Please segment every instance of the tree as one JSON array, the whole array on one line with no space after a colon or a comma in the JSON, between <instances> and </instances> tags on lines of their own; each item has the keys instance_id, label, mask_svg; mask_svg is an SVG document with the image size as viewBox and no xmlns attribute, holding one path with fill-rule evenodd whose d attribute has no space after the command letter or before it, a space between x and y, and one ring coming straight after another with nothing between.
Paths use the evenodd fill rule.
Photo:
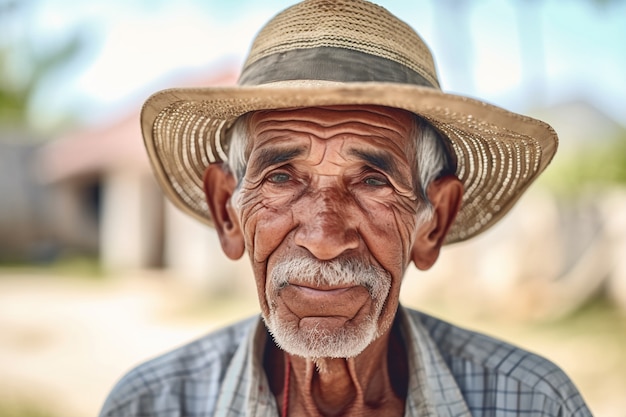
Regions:
<instances>
[{"instance_id":1,"label":"tree","mask_svg":"<svg viewBox=\"0 0 626 417\"><path fill-rule=\"evenodd\" d=\"M42 51L35 46L37 41L28 36L28 22L26 10L31 5L33 0L0 0L0 126L10 127L29 130L30 124L28 117L31 100L35 93L42 83L58 69L67 63L82 47L82 37L77 33L71 34L52 48Z\"/></svg>"}]
</instances>

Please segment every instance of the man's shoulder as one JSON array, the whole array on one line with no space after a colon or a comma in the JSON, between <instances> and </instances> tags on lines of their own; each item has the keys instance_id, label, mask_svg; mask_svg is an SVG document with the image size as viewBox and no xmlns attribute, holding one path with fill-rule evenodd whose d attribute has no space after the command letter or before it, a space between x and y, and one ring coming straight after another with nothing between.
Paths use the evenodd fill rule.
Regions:
<instances>
[{"instance_id":1,"label":"man's shoulder","mask_svg":"<svg viewBox=\"0 0 626 417\"><path fill-rule=\"evenodd\" d=\"M196 410L211 406L219 393L219 387L228 366L235 352L241 343L258 322L259 318L255 316L224 328L220 329L192 342L141 364L130 371L116 384L106 400L101 412L100 416L133 415L179 415L171 412L178 407L183 414L186 407Z\"/></svg>"},{"instance_id":2,"label":"man's shoulder","mask_svg":"<svg viewBox=\"0 0 626 417\"><path fill-rule=\"evenodd\" d=\"M529 396L544 397L546 401L554 402L556 407L568 409L566 415L575 415L580 411L584 415L585 405L578 391L570 379L556 364L541 356L492 337L456 326L450 323L414 310L408 310L412 318L420 321L429 334L458 383L460 389L466 397L479 397L484 402L488 396L498 397Z\"/></svg>"}]
</instances>

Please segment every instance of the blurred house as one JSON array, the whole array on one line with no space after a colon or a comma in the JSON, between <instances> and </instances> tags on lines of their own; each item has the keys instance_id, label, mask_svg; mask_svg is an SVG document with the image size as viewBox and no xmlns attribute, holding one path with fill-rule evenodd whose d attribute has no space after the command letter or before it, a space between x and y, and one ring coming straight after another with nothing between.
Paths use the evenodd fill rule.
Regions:
<instances>
[{"instance_id":1,"label":"blurred house","mask_svg":"<svg viewBox=\"0 0 626 417\"><path fill-rule=\"evenodd\" d=\"M0 261L4 262L35 261L44 261L54 255L54 246L49 238L46 206L49 196L46 191L37 181L30 167L42 140L26 132L13 129L1 129L0 134Z\"/></svg>"},{"instance_id":2,"label":"blurred house","mask_svg":"<svg viewBox=\"0 0 626 417\"><path fill-rule=\"evenodd\" d=\"M56 233L68 242L89 247L95 242L103 269L110 271L124 271L146 268L166 268L195 287L213 286L212 291L229 290L217 287L232 285L233 280L219 278L221 274L239 274L240 265L223 259L215 232L182 214L165 199L154 179L143 143L139 120L140 104L136 110L113 122L74 133L59 139L41 149L39 153L38 168L40 177L45 184L55 190L54 206ZM235 84L238 71L228 67L206 77L174 84L178 86L202 86ZM208 273L215 279L207 280Z\"/></svg>"}]
</instances>

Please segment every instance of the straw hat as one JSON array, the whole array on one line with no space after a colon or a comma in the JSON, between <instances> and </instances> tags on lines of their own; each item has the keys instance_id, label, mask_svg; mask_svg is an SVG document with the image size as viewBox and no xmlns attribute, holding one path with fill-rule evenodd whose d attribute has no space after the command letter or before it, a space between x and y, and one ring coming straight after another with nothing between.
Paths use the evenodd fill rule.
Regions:
<instances>
[{"instance_id":1,"label":"straw hat","mask_svg":"<svg viewBox=\"0 0 626 417\"><path fill-rule=\"evenodd\" d=\"M458 161L457 175L466 188L461 209L448 235L446 243L464 240L480 233L499 220L550 162L556 150L558 139L553 129L545 123L472 99L441 92L431 53L423 41L410 27L383 8L361 0L310 0L298 4L278 14L260 31L251 48L237 86L170 89L156 93L147 100L142 110L141 122L144 139L156 176L166 194L179 208L205 223L212 225L202 186L203 173L210 163L226 160L228 145L224 140L224 132L238 116L254 110L354 104L372 104L404 109L422 116L449 139Z\"/></svg>"}]
</instances>

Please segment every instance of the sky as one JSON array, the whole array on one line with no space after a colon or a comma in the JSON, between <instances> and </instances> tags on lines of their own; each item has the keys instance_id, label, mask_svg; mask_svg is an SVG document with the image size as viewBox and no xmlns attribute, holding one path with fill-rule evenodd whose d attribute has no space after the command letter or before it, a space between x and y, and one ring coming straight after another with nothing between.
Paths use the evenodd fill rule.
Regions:
<instances>
[{"instance_id":1,"label":"sky","mask_svg":"<svg viewBox=\"0 0 626 417\"><path fill-rule=\"evenodd\" d=\"M626 126L626 1L557 0L382 0L378 2L417 30L434 53L442 87L445 91L480 98L514 111L523 112L533 107L549 106L563 101L585 99ZM33 111L40 125L52 124L61 113L70 112L87 122L105 120L139 106L150 93L166 86L176 86L177 76L206 73L225 63L240 65L254 35L269 18L293 2L284 0L246 1L228 0L94 0L87 2L68 0L30 0L20 28L14 28L12 33L26 37L39 49L53 48L73 33L81 33L85 41L80 53L47 80L36 96Z\"/></svg>"}]
</instances>

